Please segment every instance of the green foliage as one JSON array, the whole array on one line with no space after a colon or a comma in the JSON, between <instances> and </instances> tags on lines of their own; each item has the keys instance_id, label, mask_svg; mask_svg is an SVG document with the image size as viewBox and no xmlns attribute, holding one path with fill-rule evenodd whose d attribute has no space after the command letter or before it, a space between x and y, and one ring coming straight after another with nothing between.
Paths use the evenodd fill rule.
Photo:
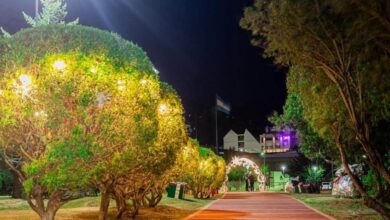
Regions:
<instances>
[{"instance_id":1,"label":"green foliage","mask_svg":"<svg viewBox=\"0 0 390 220\"><path fill-rule=\"evenodd\" d=\"M116 181L111 192L117 189L116 198L142 200L137 193L164 178L173 177L170 173L187 141L181 101L177 94L169 85L160 82L150 61L142 49L116 35L92 28L79 26L52 25L26 29L17 33L11 38L0 38L0 47L5 53L0 54L0 83L1 87L0 100L0 146L7 160L12 160L11 156L23 157L23 165L18 174L23 183L28 198L38 205L44 194L57 199L59 203L48 203L44 205L57 207L33 207L36 209L55 210L68 199L62 200L64 194L70 194L94 185L105 187L106 179Z\"/></svg>"},{"instance_id":2,"label":"green foliage","mask_svg":"<svg viewBox=\"0 0 390 220\"><path fill-rule=\"evenodd\" d=\"M40 26L42 27L24 29L16 33L10 38L4 39L4 43L1 47L2 51L0 58L0 74L7 65L13 65L20 67L41 62L40 60L46 57L50 57L54 61L61 58L61 53L77 52L86 58L91 57L95 58L92 63L85 62L83 67L95 65L98 71L104 68L97 64L109 64L113 66L116 71L131 73L140 72L144 73L155 74L153 65L143 50L136 45L120 37L116 34L111 33L94 28L77 25L69 26L58 24L59 25Z\"/></svg>"},{"instance_id":3,"label":"green foliage","mask_svg":"<svg viewBox=\"0 0 390 220\"><path fill-rule=\"evenodd\" d=\"M213 151L209 149L198 145L198 155L193 159L197 162L195 168L186 174L185 180L188 184L195 198L207 198L212 190L221 187L225 179L226 173L226 164L223 158L216 155Z\"/></svg>"},{"instance_id":4,"label":"green foliage","mask_svg":"<svg viewBox=\"0 0 390 220\"><path fill-rule=\"evenodd\" d=\"M323 179L324 174L325 170L321 167L308 167L305 174L304 175L306 182L311 182L309 183L317 182L321 182Z\"/></svg>"},{"instance_id":5,"label":"green foliage","mask_svg":"<svg viewBox=\"0 0 390 220\"><path fill-rule=\"evenodd\" d=\"M270 169L268 164L262 164L260 168L261 173L266 176L270 174Z\"/></svg>"},{"instance_id":6,"label":"green foliage","mask_svg":"<svg viewBox=\"0 0 390 220\"><path fill-rule=\"evenodd\" d=\"M230 181L236 181L243 180L246 173L247 173L247 169L245 167L241 166L235 166L237 167L232 167L228 175L229 182Z\"/></svg>"},{"instance_id":7,"label":"green foliage","mask_svg":"<svg viewBox=\"0 0 390 220\"><path fill-rule=\"evenodd\" d=\"M335 160L338 153L336 146L332 141L325 137L318 134L314 128L309 124L305 118L305 113L301 99L294 87L296 82L292 78L290 73L288 78L289 86L289 93L287 97L286 101L283 107L283 114L277 114L276 112L270 117L267 119L276 126L290 126L294 128L299 139L299 151L303 153L306 157L312 160L318 158Z\"/></svg>"},{"instance_id":8,"label":"green foliage","mask_svg":"<svg viewBox=\"0 0 390 220\"><path fill-rule=\"evenodd\" d=\"M12 175L10 171L6 170L1 170L0 168L0 188L4 188L3 187L11 184L13 177L12 179Z\"/></svg>"},{"instance_id":9,"label":"green foliage","mask_svg":"<svg viewBox=\"0 0 390 220\"><path fill-rule=\"evenodd\" d=\"M200 147L198 148L199 152L199 156L202 157L210 157L216 154L209 148L205 147Z\"/></svg>"},{"instance_id":10,"label":"green foliage","mask_svg":"<svg viewBox=\"0 0 390 220\"><path fill-rule=\"evenodd\" d=\"M241 21L241 26L251 32L253 36L252 44L263 47L265 56L274 58L275 63L289 67L287 85L289 94L298 94L302 103L304 120L308 123L307 132L314 132L331 147L335 143L339 151L344 166L362 161L355 155L367 154L367 164L374 173L377 180L379 176L384 177L388 186L390 179L389 168L386 163L387 144L378 144L383 142L383 136L379 135L381 125L390 123L390 81L388 75L390 71L389 26L388 15L390 11L387 1L375 0L369 2L360 0L341 1L329 0L320 1L304 0L291 1L287 0L270 1L266 0L255 0L253 6L246 8L244 12L244 17ZM362 186L360 177L350 176L364 199L365 203L387 217L389 217L389 210L381 201L381 194L371 198L366 189ZM384 191L389 188L377 181L376 187ZM318 138L309 135L307 142L317 142ZM332 155L333 150L326 155ZM329 149L318 148L322 151Z\"/></svg>"},{"instance_id":11,"label":"green foliage","mask_svg":"<svg viewBox=\"0 0 390 220\"><path fill-rule=\"evenodd\" d=\"M65 24L65 17L67 16L67 12L66 10L67 6L64 0L40 0L42 4L42 11L33 18L25 13L23 11L23 15L28 24L32 26L32 27L36 27L48 25L53 24ZM78 19L67 24L69 25L73 25L78 24Z\"/></svg>"}]
</instances>

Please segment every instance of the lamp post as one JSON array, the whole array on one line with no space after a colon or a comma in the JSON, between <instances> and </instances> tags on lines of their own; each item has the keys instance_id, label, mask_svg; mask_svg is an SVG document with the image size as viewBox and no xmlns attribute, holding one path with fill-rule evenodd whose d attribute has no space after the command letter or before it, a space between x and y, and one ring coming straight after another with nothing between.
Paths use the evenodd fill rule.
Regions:
<instances>
[{"instance_id":1,"label":"lamp post","mask_svg":"<svg viewBox=\"0 0 390 220\"><path fill-rule=\"evenodd\" d=\"M284 178L284 174L286 167L287 166L283 165L281 167L283 175Z\"/></svg>"}]
</instances>

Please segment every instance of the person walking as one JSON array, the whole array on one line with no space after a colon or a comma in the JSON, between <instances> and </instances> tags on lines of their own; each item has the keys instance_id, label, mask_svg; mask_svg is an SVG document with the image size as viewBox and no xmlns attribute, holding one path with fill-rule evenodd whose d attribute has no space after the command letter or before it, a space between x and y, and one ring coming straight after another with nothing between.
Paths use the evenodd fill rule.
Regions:
<instances>
[{"instance_id":1,"label":"person walking","mask_svg":"<svg viewBox=\"0 0 390 220\"><path fill-rule=\"evenodd\" d=\"M253 174L252 173L249 175L249 179L248 177L250 184L250 191L252 191L253 193L254 189L254 186L255 178Z\"/></svg>"},{"instance_id":2,"label":"person walking","mask_svg":"<svg viewBox=\"0 0 390 220\"><path fill-rule=\"evenodd\" d=\"M249 176L247 172L244 177L245 179L245 189L248 193L249 189Z\"/></svg>"}]
</instances>

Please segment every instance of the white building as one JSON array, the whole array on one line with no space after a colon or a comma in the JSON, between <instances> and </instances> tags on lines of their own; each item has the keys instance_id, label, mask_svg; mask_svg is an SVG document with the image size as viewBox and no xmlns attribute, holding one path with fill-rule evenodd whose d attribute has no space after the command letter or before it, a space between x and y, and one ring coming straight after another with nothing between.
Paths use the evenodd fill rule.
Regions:
<instances>
[{"instance_id":1,"label":"white building","mask_svg":"<svg viewBox=\"0 0 390 220\"><path fill-rule=\"evenodd\" d=\"M261 152L261 146L258 140L246 129L245 130L243 134L238 134L232 130L231 130L225 135L223 139L224 143L223 148L224 146L224 150L233 150L243 152L253 153L257 153Z\"/></svg>"}]
</instances>

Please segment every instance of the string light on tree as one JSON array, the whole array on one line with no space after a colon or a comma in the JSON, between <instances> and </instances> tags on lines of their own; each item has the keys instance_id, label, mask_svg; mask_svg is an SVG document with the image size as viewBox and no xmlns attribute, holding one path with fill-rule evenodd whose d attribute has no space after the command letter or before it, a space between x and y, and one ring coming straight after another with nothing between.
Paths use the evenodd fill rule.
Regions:
<instances>
[{"instance_id":1,"label":"string light on tree","mask_svg":"<svg viewBox=\"0 0 390 220\"><path fill-rule=\"evenodd\" d=\"M64 61L62 60L56 60L53 64L53 66L56 70L61 71L65 69L66 67L66 65Z\"/></svg>"},{"instance_id":2,"label":"string light on tree","mask_svg":"<svg viewBox=\"0 0 390 220\"><path fill-rule=\"evenodd\" d=\"M30 97L30 94L29 94L32 89L32 81L31 77L25 74L21 74L19 77L20 84L15 84L16 90L17 88L17 93L21 95L23 99L27 97Z\"/></svg>"},{"instance_id":3,"label":"string light on tree","mask_svg":"<svg viewBox=\"0 0 390 220\"><path fill-rule=\"evenodd\" d=\"M117 82L118 88L120 91L123 91L125 88L124 84L126 83L122 80L118 80Z\"/></svg>"},{"instance_id":4,"label":"string light on tree","mask_svg":"<svg viewBox=\"0 0 390 220\"><path fill-rule=\"evenodd\" d=\"M90 67L92 68L90 69L91 73L95 74L97 71L96 67L92 66L94 67Z\"/></svg>"},{"instance_id":5,"label":"string light on tree","mask_svg":"<svg viewBox=\"0 0 390 220\"><path fill-rule=\"evenodd\" d=\"M47 117L47 114L42 110L40 111L38 111L33 114L37 117Z\"/></svg>"},{"instance_id":6,"label":"string light on tree","mask_svg":"<svg viewBox=\"0 0 390 220\"><path fill-rule=\"evenodd\" d=\"M166 114L168 110L168 106L166 104L162 104L159 106L159 110L160 114Z\"/></svg>"}]
</instances>

